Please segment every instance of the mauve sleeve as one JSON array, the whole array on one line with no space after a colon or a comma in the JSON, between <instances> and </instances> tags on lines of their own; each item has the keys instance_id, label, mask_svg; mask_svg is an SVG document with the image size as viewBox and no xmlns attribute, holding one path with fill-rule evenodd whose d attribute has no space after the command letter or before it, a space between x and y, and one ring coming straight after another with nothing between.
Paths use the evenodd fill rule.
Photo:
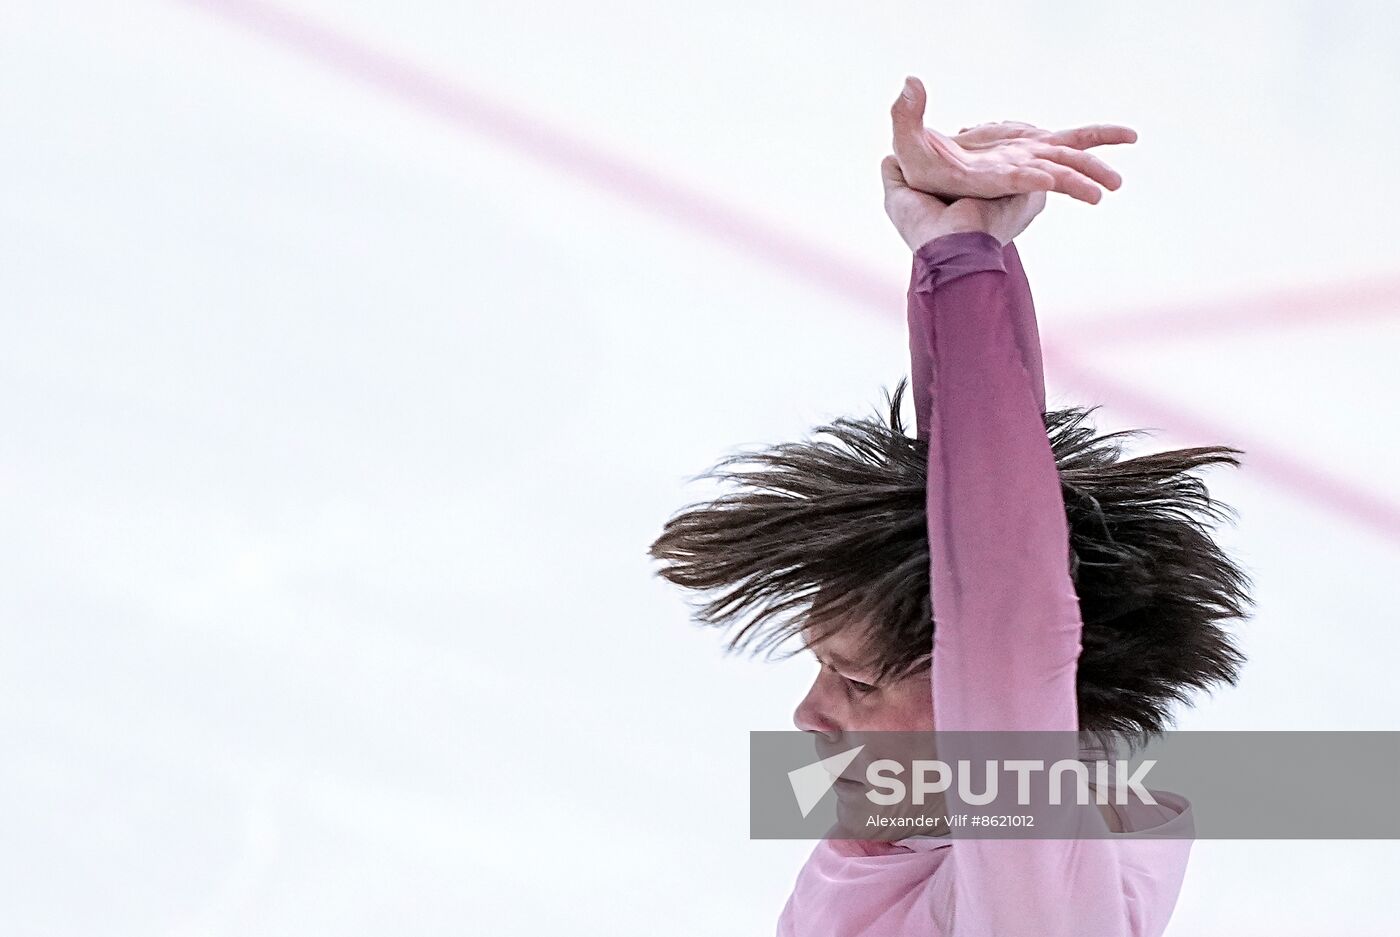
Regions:
<instances>
[{"instance_id":1,"label":"mauve sleeve","mask_svg":"<svg viewBox=\"0 0 1400 937\"><path fill-rule=\"evenodd\" d=\"M1010 243L1002 247L1002 266L1007 276L1006 294L1015 342L1029 375L1033 395L1038 409L1043 412L1046 407L1046 395L1040 339L1031 290L1015 244ZM922 313L911 304L909 311L909 329L913 370L911 391L915 407L917 436L926 439L930 406L928 395L931 365ZM917 263L914 267L914 277L924 274ZM994 263L996 259L986 255L983 262Z\"/></svg>"},{"instance_id":2,"label":"mauve sleeve","mask_svg":"<svg viewBox=\"0 0 1400 937\"><path fill-rule=\"evenodd\" d=\"M948 762L978 751L978 742L940 733L1056 731L1044 752L1056 758L1078 758L1076 680L1082 622L1069 567L1068 526L1058 473L1043 421L1044 388L1034 313L1018 257L987 233L965 232L933 239L916 250L908 298L915 408L928 448L927 516L934 632L932 687L938 758ZM934 910L937 916L950 915L954 935L1121 937L1134 932L1116 852L1110 840L960 838L955 830L946 895L953 906ZM1096 807L1076 808L1070 822L1084 829L1107 830Z\"/></svg>"},{"instance_id":3,"label":"mauve sleeve","mask_svg":"<svg viewBox=\"0 0 1400 937\"><path fill-rule=\"evenodd\" d=\"M1038 410L1042 412L1046 409L1046 395L1041 347L1037 321L1030 287L1019 256L1019 252L1014 242L1002 246L1003 259L1007 276L1007 300L1012 321L1015 340L1031 382L1031 388Z\"/></svg>"}]
</instances>

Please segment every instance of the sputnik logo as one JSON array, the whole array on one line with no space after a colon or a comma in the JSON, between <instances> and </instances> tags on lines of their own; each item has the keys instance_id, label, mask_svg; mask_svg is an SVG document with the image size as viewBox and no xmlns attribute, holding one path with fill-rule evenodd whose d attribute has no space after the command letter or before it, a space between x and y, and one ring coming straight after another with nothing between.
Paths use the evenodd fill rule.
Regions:
<instances>
[{"instance_id":1,"label":"sputnik logo","mask_svg":"<svg viewBox=\"0 0 1400 937\"><path fill-rule=\"evenodd\" d=\"M807 817L840 776L865 746L862 745L788 772L790 783L803 818Z\"/></svg>"}]
</instances>

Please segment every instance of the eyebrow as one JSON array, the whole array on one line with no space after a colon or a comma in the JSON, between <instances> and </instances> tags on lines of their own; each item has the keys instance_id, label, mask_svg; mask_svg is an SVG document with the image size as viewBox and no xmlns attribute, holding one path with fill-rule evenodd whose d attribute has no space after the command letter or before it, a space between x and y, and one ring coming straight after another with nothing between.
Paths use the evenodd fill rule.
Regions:
<instances>
[{"instance_id":1,"label":"eyebrow","mask_svg":"<svg viewBox=\"0 0 1400 937\"><path fill-rule=\"evenodd\" d=\"M835 653L831 653L826 656L832 663L846 670L860 671L862 669L840 655ZM821 656L813 646L807 644L807 649L813 653L820 662Z\"/></svg>"}]
</instances>

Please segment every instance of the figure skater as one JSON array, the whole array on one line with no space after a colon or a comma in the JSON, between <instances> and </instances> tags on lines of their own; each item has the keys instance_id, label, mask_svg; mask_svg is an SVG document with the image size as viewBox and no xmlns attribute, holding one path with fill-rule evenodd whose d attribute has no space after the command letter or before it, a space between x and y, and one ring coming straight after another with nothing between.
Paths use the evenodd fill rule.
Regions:
<instances>
[{"instance_id":1,"label":"figure skater","mask_svg":"<svg viewBox=\"0 0 1400 937\"><path fill-rule=\"evenodd\" d=\"M809 439L725 458L707 473L735 490L674 514L649 551L667 580L699 594L697 621L734 630L729 647L774 652L796 638L822 665L793 719L798 728L829 738L866 730L1093 732L1144 743L1169 728L1173 704L1190 702L1194 692L1236 682L1243 659L1225 625L1250 607L1249 578L1211 539L1210 523L1232 513L1191 473L1214 464L1238 465L1239 449L1207 446L1125 458L1118 439L1140 431L1096 435L1084 407L1047 410L1038 332L1031 294L1013 241L1041 211L1051 190L1093 203L1122 183L1117 173L1086 149L1137 140L1130 128L1103 124L1055 133L1013 121L980 125L950 138L924 127L925 88L911 77L892 109L895 152L881 163L886 213L914 256L907 302L912 382L900 381L888 403L888 419L839 418ZM1191 838L976 839L949 835L893 841L823 838L802 867L777 929L789 937L1156 937L1164 931L1181 889ZM1145 822L1109 805L1086 807L1098 832L1190 830L1190 804L1167 796ZM916 436L906 435L900 411L906 386L912 391Z\"/></svg>"}]
</instances>

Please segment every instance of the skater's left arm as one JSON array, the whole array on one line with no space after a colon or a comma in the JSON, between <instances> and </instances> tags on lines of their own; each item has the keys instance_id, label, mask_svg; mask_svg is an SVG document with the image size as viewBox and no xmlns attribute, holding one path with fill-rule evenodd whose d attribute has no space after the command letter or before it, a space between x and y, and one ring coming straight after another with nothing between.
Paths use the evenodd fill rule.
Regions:
<instances>
[{"instance_id":1,"label":"skater's left arm","mask_svg":"<svg viewBox=\"0 0 1400 937\"><path fill-rule=\"evenodd\" d=\"M1068 528L1058 473L1043 421L1043 387L1029 365L1016 327L1015 304L1005 248L1044 206L1043 191L991 200L962 199L949 204L907 187L896 158L883 163L887 213L915 255L908 300L915 401L927 415L928 464L927 517L934 630L931 681L939 758L954 763L973 754L997 732L1051 732L1044 749L1049 763L1078 756L1076 674L1082 623L1069 571ZM930 915L945 927L955 920L958 933L1125 936L1137 931L1116 848L1109 840L1082 837L1026 840L993 839L956 832ZM1057 814L1077 832L1107 832L1097 808L1071 806ZM987 809L949 802L972 814Z\"/></svg>"}]
</instances>

